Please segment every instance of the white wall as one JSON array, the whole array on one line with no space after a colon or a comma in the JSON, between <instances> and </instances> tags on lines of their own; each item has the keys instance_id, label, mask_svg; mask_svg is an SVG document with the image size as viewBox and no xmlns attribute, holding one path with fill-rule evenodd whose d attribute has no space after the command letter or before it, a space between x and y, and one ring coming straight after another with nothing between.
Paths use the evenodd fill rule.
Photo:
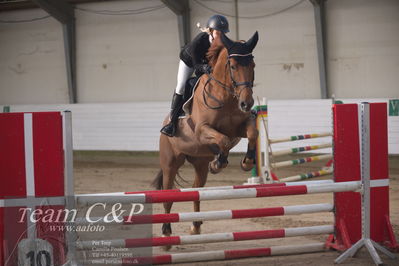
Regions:
<instances>
[{"instance_id":1,"label":"white wall","mask_svg":"<svg viewBox=\"0 0 399 266\"><path fill-rule=\"evenodd\" d=\"M176 15L166 7L150 13L127 16L108 16L91 14L76 10L77 50L77 74L78 98L80 103L115 102L169 101L175 85L179 48L179 42ZM338 98L380 97L387 98L399 98L399 15L399 0L330 0L326 2L327 12L328 64L330 90ZM311 3L306 0L293 8L278 14L255 19L239 18L239 39L248 39L257 29L260 34L260 40L254 52L256 65L255 96L266 96L270 99L318 99L320 95L313 8ZM0 104L39 104L68 103L68 97L62 32L61 25L52 18L36 22L17 24L0 24ZM275 0L265 1L239 1L239 15L244 17L270 14L295 4L299 0ZM134 0L91 3L77 6L97 10L137 9L161 4L160 0ZM197 35L196 22L205 24L212 12L190 0L192 36ZM26 10L0 13L0 20L14 20L38 17L47 14L39 9ZM206 6L225 13L234 14L234 1L201 0ZM230 37L235 39L235 20L229 17L231 29Z\"/></svg>"},{"instance_id":2,"label":"white wall","mask_svg":"<svg viewBox=\"0 0 399 266\"><path fill-rule=\"evenodd\" d=\"M79 88L78 98L80 102L86 103L91 102L125 102L158 101L170 99L174 89L178 64L179 42L176 15L166 7L150 13L130 16L106 16L86 13L81 11L76 11L77 31L78 84ZM99 10L112 10L135 9L152 6L157 6L162 3L157 0L143 1L118 1L81 5L81 7Z\"/></svg>"},{"instance_id":3,"label":"white wall","mask_svg":"<svg viewBox=\"0 0 399 266\"><path fill-rule=\"evenodd\" d=\"M328 41L330 87L333 93L338 97L352 98L365 97L399 97L399 0L384 0L380 1L370 0L334 0L326 2L327 7Z\"/></svg>"},{"instance_id":4,"label":"white wall","mask_svg":"<svg viewBox=\"0 0 399 266\"><path fill-rule=\"evenodd\" d=\"M320 98L317 54L313 10L312 4L308 1L304 1L303 3L285 12L272 16L256 19L240 19L240 38L248 39L255 30L258 30L260 34L260 39L254 53L256 66L255 73L256 80L255 95L261 97L266 95L270 99L301 99ZM241 16L270 14L298 2L299 1L253 1L251 4L240 4Z\"/></svg>"},{"instance_id":5,"label":"white wall","mask_svg":"<svg viewBox=\"0 0 399 266\"><path fill-rule=\"evenodd\" d=\"M62 36L62 30L60 25L54 18L47 18L47 19L30 23L6 24L0 23L0 104L22 104L61 103L68 102L68 95L65 60ZM47 15L45 12L39 9L10 12L4 12L0 13L0 19L5 20L16 20L40 17Z\"/></svg>"},{"instance_id":6,"label":"white wall","mask_svg":"<svg viewBox=\"0 0 399 266\"><path fill-rule=\"evenodd\" d=\"M71 110L73 119L73 141L75 150L119 150L158 151L160 130L162 122L169 109L169 102L143 102L141 103L87 104L43 105L14 105L10 107L12 112L53 111ZM269 138L275 138L288 137L294 135L317 133L332 132L331 100L268 100L269 130ZM388 145L390 154L399 154L399 116L388 116ZM300 146L313 145L328 142L331 138L327 137L322 139L312 139L291 143L273 144L273 150L278 150ZM376 102L388 102L388 99L344 99L343 103L359 103L363 101ZM243 139L233 151L246 152L247 140ZM320 152L329 152L331 149L325 149Z\"/></svg>"},{"instance_id":7,"label":"white wall","mask_svg":"<svg viewBox=\"0 0 399 266\"><path fill-rule=\"evenodd\" d=\"M125 16L99 15L76 10L76 35L78 101L82 103L99 102L122 102L161 101L171 98L175 83L178 63L179 43L176 16L172 11L165 7L150 13ZM0 104L23 104L68 103L68 94L63 43L63 34L61 24L52 18L35 22L15 24L0 24ZM136 9L161 5L160 0L112 1L80 5L78 7L95 10L117 10ZM17 20L42 16L47 14L39 9L0 13L0 20Z\"/></svg>"}]
</instances>

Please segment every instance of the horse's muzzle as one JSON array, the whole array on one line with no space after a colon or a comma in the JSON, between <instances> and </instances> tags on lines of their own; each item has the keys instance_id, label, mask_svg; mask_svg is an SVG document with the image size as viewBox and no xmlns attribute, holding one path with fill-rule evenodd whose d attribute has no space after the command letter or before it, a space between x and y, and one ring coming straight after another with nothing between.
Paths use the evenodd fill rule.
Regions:
<instances>
[{"instance_id":1,"label":"horse's muzzle","mask_svg":"<svg viewBox=\"0 0 399 266\"><path fill-rule=\"evenodd\" d=\"M252 100L250 101L240 101L239 104L239 108L241 111L246 113L250 111L254 103L254 101Z\"/></svg>"}]
</instances>

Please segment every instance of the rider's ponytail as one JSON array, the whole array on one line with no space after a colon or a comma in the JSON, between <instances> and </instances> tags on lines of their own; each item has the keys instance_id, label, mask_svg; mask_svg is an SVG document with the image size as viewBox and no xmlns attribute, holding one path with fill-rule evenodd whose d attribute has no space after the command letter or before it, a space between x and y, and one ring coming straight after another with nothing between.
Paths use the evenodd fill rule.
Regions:
<instances>
[{"instance_id":1,"label":"rider's ponytail","mask_svg":"<svg viewBox=\"0 0 399 266\"><path fill-rule=\"evenodd\" d=\"M211 35L211 28L203 27L202 28L199 22L195 25L199 28L199 29L201 32L205 32L209 35Z\"/></svg>"}]
</instances>

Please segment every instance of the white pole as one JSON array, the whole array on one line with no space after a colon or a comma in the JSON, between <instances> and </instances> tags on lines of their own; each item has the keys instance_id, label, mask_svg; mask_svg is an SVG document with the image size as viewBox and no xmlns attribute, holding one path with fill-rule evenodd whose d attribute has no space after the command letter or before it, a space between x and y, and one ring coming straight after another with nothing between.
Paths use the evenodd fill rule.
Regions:
<instances>
[{"instance_id":1,"label":"white pole","mask_svg":"<svg viewBox=\"0 0 399 266\"><path fill-rule=\"evenodd\" d=\"M261 175L264 180L264 183L270 182L273 180L271 174L270 166L269 149L269 141L268 130L269 130L268 126L268 122L270 113L269 110L270 110L266 97L263 97L262 102L262 104L267 106L267 117L263 118L261 127L262 129L263 134L263 138L262 142L260 146L264 148L263 155L264 153L263 159L264 157L263 167L261 167L262 171ZM259 158L259 162L261 161Z\"/></svg>"}]
</instances>

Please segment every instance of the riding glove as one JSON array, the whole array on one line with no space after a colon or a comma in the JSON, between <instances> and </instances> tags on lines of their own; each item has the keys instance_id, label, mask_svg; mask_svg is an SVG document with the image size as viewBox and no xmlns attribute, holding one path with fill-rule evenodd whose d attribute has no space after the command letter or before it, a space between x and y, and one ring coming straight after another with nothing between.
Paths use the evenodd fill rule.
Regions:
<instances>
[{"instance_id":1,"label":"riding glove","mask_svg":"<svg viewBox=\"0 0 399 266\"><path fill-rule=\"evenodd\" d=\"M212 72L212 67L207 64L200 64L195 66L196 72L196 74L206 74L204 73L208 74Z\"/></svg>"}]
</instances>

